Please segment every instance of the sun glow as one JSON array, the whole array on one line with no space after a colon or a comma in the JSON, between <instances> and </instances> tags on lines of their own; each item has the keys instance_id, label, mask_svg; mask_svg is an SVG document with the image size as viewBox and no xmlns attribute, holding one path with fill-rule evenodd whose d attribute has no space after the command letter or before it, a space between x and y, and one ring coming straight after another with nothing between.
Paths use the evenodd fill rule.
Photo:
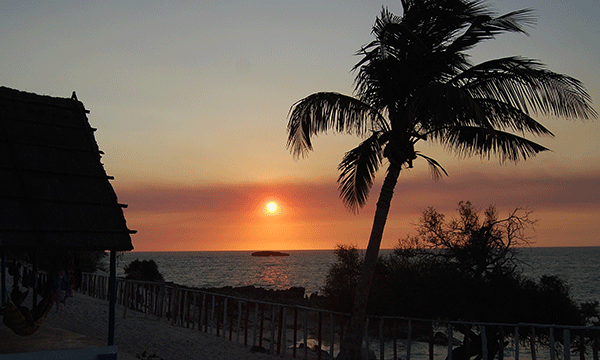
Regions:
<instances>
[{"instance_id":1,"label":"sun glow","mask_svg":"<svg viewBox=\"0 0 600 360\"><path fill-rule=\"evenodd\" d=\"M280 210L280 206L277 202L273 201L270 201L266 203L263 209L264 214L273 216L279 214Z\"/></svg>"}]
</instances>

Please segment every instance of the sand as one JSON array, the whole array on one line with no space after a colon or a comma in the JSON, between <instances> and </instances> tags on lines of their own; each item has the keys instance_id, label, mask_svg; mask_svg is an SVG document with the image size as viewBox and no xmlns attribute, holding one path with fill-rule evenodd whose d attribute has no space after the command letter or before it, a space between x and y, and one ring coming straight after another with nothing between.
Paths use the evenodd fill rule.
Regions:
<instances>
[{"instance_id":1,"label":"sand","mask_svg":"<svg viewBox=\"0 0 600 360\"><path fill-rule=\"evenodd\" d=\"M123 316L123 306L116 306L115 345L118 347L118 360L132 360L145 351L148 355L155 354L164 360L187 359L244 359L257 360L280 359L282 357L266 354L253 353L242 344L196 330L173 326L165 319L129 310L125 320ZM73 298L68 298L59 315L54 307L42 327L35 334L25 337L16 335L4 325L0 323L0 354L58 349L107 346L109 301L96 299L75 292Z\"/></svg>"}]
</instances>

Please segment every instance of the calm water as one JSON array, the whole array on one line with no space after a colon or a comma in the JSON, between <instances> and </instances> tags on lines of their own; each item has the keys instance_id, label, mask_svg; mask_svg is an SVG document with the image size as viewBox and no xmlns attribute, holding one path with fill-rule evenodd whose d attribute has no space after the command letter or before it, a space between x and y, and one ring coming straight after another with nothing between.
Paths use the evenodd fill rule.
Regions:
<instances>
[{"instance_id":1,"label":"calm water","mask_svg":"<svg viewBox=\"0 0 600 360\"><path fill-rule=\"evenodd\" d=\"M334 250L304 250L302 251L288 251L289 257L252 257L250 251L204 252L133 252L125 253L118 259L118 274L123 275L125 266L131 261L137 259L142 260L153 259L166 280L183 285L204 288L208 287L239 286L252 285L270 289L284 289L294 286L306 287L307 294L317 292L322 285L330 265L336 260ZM571 293L577 302L596 300L600 301L600 247L588 247L582 248L567 247L563 248L529 248L521 249L521 259L528 263L522 270L528 277L538 280L542 274L557 275L571 285ZM392 250L382 250L381 255L389 254Z\"/></svg>"}]
</instances>

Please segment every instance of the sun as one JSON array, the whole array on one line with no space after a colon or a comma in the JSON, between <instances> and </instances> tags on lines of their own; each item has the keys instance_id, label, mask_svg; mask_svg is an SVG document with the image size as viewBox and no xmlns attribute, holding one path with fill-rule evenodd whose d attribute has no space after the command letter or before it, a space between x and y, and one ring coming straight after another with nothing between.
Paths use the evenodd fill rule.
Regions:
<instances>
[{"instance_id":1,"label":"sun","mask_svg":"<svg viewBox=\"0 0 600 360\"><path fill-rule=\"evenodd\" d=\"M270 201L266 203L263 210L264 214L273 216L279 214L280 210L280 205L275 201Z\"/></svg>"}]
</instances>

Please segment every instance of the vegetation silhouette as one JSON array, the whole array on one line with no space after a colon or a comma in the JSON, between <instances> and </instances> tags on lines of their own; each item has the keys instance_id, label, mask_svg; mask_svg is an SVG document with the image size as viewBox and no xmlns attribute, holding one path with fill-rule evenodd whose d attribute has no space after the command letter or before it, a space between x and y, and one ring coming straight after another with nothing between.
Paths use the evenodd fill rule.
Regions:
<instances>
[{"instance_id":1,"label":"vegetation silhouette","mask_svg":"<svg viewBox=\"0 0 600 360\"><path fill-rule=\"evenodd\" d=\"M330 131L357 135L364 139L357 147L347 152L339 165L340 174L338 180L341 198L351 211L356 211L365 204L376 173L386 160L387 170L379 196L363 267L355 295L351 321L343 342L340 359L358 358L363 337L369 291L375 271L379 249L393 194L401 170L412 167L416 158L423 158L429 165L435 179L447 173L437 161L423 154L414 147L420 142L435 142L462 156L478 155L483 158L498 157L500 162L525 160L548 148L527 139L523 135L552 136L551 132L533 118L533 114L553 115L558 117L588 119L598 116L590 104L591 98L581 83L574 78L549 71L538 61L516 56L496 59L473 65L467 52L478 44L505 32L526 33L525 27L533 23L532 11L525 9L498 16L483 1L453 0L401 0L404 12L400 18L383 8L373 27L374 40L359 50L360 61L352 68L356 71L354 96L331 92L314 93L292 105L289 113L287 147L296 158L305 156L312 148L311 137Z\"/></svg>"},{"instance_id":2,"label":"vegetation silhouette","mask_svg":"<svg viewBox=\"0 0 600 360\"><path fill-rule=\"evenodd\" d=\"M151 259L149 260L141 260L137 259L130 262L124 269L126 279L136 280L151 281L164 281L163 275L159 272L158 267L155 261Z\"/></svg>"},{"instance_id":3,"label":"vegetation silhouette","mask_svg":"<svg viewBox=\"0 0 600 360\"><path fill-rule=\"evenodd\" d=\"M417 226L417 235L401 239L393 253L388 257L379 257L367 307L369 314L429 319L456 320L477 322L559 324L580 326L597 325L599 313L597 301L578 304L572 299L568 284L556 275L543 275L538 281L525 277L522 271L526 264L518 257L520 247L530 244L525 231L534 224L528 211L516 209L504 218L499 218L496 210L492 205L481 213L469 202L459 202L457 218L448 219L431 207L424 211ZM347 311L352 308L352 295L356 289L363 260L357 247L339 246L336 251L337 261L330 268L322 290L325 297L325 304L330 310ZM488 350L494 353L500 348L500 331L507 335L515 332L513 328L486 327ZM479 335L474 333L470 337L470 349L456 348L452 358L466 358L466 351L481 351ZM534 335L540 340L547 339L548 333L541 330ZM521 339L527 339L531 335L526 327L520 335ZM467 327L456 327L464 334L471 333ZM561 334L555 334L557 341L561 341ZM420 330L427 331L416 327L417 337Z\"/></svg>"}]
</instances>

